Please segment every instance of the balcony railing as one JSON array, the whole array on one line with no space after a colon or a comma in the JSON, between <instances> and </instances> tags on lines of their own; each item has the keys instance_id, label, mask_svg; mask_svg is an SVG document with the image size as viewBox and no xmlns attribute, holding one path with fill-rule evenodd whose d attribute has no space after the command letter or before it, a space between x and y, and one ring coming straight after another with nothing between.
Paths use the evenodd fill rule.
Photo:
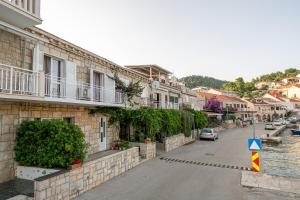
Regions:
<instances>
[{"instance_id":1,"label":"balcony railing","mask_svg":"<svg viewBox=\"0 0 300 200\"><path fill-rule=\"evenodd\" d=\"M144 106L149 107L155 108L168 109L174 109L179 110L179 104L177 103L170 102L166 102L162 103L161 101L157 101L146 99L148 100L144 101Z\"/></svg>"},{"instance_id":2,"label":"balcony railing","mask_svg":"<svg viewBox=\"0 0 300 200\"><path fill-rule=\"evenodd\" d=\"M103 87L98 87L85 83L71 83L67 81L63 78L47 75L42 72L38 73L33 71L16 67L3 64L0 64L0 98L1 94L10 95L12 96L5 96L5 98L16 98L15 95L22 96L22 99L26 99L26 95L30 100L32 97L39 98L45 98L43 97L51 98L55 101L59 101L65 99L61 102L72 102L82 103L87 102L94 103L101 102L99 103L118 104L122 104L126 101L126 97L124 93Z\"/></svg>"},{"instance_id":3,"label":"balcony railing","mask_svg":"<svg viewBox=\"0 0 300 200\"><path fill-rule=\"evenodd\" d=\"M0 1L4 1L19 9L20 9L25 12L38 18L40 18L40 0L2 0Z\"/></svg>"},{"instance_id":4,"label":"balcony railing","mask_svg":"<svg viewBox=\"0 0 300 200\"><path fill-rule=\"evenodd\" d=\"M77 82L79 83L73 83L67 82L64 78L47 75L45 77L45 97L60 98L78 100L84 101L97 102L109 103L116 104L122 104L125 102L125 98L124 93L103 87L99 86L96 86L85 83Z\"/></svg>"},{"instance_id":5,"label":"balcony railing","mask_svg":"<svg viewBox=\"0 0 300 200\"><path fill-rule=\"evenodd\" d=\"M18 95L22 95L37 96L38 92L38 73L33 72L29 70L19 68L2 64L0 64L0 93L13 94Z\"/></svg>"}]
</instances>

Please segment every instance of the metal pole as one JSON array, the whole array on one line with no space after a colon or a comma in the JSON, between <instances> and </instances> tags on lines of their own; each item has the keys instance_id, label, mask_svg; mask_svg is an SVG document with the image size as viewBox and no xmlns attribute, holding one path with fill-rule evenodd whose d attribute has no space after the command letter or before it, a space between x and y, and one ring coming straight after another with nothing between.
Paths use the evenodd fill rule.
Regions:
<instances>
[{"instance_id":1,"label":"metal pole","mask_svg":"<svg viewBox=\"0 0 300 200\"><path fill-rule=\"evenodd\" d=\"M254 119L254 115L252 112L252 116L253 130L253 138L257 137L256 136L255 122Z\"/></svg>"}]
</instances>

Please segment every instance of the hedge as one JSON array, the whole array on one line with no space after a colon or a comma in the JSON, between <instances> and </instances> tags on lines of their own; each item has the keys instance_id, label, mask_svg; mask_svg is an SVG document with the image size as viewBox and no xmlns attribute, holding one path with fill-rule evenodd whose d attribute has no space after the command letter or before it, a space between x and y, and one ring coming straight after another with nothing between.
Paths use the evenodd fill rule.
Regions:
<instances>
[{"instance_id":1,"label":"hedge","mask_svg":"<svg viewBox=\"0 0 300 200\"><path fill-rule=\"evenodd\" d=\"M23 121L20 126L17 132L16 138L15 153L15 159L20 165L29 166L43 167L48 168L59 168L61 167L66 168L73 163L75 159L79 158L82 162L85 157L85 144L84 135L79 127L75 125L67 123L61 120L53 119L45 120Z\"/></svg>"}]
</instances>

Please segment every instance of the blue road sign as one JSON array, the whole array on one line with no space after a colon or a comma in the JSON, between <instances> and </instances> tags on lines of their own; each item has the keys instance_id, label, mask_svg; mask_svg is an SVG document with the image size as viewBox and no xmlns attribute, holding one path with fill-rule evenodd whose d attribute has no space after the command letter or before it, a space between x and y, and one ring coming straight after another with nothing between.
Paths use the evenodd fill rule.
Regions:
<instances>
[{"instance_id":1,"label":"blue road sign","mask_svg":"<svg viewBox=\"0 0 300 200\"><path fill-rule=\"evenodd\" d=\"M249 138L248 141L248 147L249 151L260 151L262 147L262 144L261 139L251 138Z\"/></svg>"}]
</instances>

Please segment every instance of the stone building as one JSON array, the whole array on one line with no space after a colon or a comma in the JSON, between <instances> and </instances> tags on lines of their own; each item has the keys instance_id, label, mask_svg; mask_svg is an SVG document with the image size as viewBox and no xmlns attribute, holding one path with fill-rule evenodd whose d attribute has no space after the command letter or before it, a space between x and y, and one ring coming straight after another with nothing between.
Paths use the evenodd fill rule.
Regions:
<instances>
[{"instance_id":1,"label":"stone building","mask_svg":"<svg viewBox=\"0 0 300 200\"><path fill-rule=\"evenodd\" d=\"M182 110L185 107L192 108L196 110L203 110L204 102L204 97L200 96L195 92L186 87L184 83L177 80L170 71L155 64L150 64L146 65L130 65L124 66L129 69L143 76L148 80L148 84L144 86L145 88L140 100L141 100L140 104L141 106L158 108Z\"/></svg>"},{"instance_id":2,"label":"stone building","mask_svg":"<svg viewBox=\"0 0 300 200\"><path fill-rule=\"evenodd\" d=\"M35 0L35 4L30 5L35 9L26 10L29 5L24 8L16 2L8 2L0 1L0 24L0 172L0 183L13 178L17 164L14 160L14 143L17 129L20 123L24 120L62 119L69 123L74 123L80 127L84 133L89 155L112 148L113 142L118 139L118 132L107 124L108 116L99 114L93 115L89 114L90 110L97 106L124 107L126 102L124 94L120 91L116 91L115 86L114 74L117 73L121 80L128 82L141 80L144 85L148 81L145 77L75 45L43 30L32 26L42 23L39 17L39 1ZM3 10L16 14L13 20L3 12ZM28 3L33 1L23 1L21 3ZM32 13L36 18L32 19Z\"/></svg>"}]
</instances>

